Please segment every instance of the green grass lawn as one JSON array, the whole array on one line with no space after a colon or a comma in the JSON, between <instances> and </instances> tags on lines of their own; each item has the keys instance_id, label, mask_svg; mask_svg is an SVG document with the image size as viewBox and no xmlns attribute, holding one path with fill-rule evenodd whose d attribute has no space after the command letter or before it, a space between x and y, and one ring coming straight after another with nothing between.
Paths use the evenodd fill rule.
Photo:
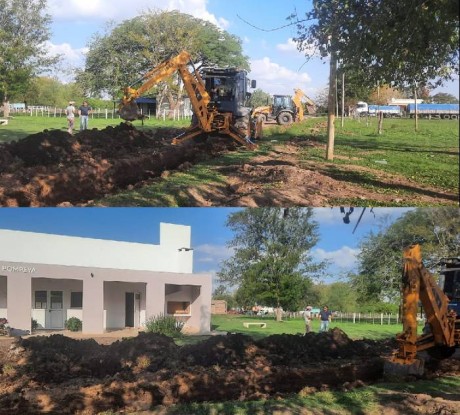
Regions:
<instances>
[{"instance_id":1,"label":"green grass lawn","mask_svg":"<svg viewBox=\"0 0 460 415\"><path fill-rule=\"evenodd\" d=\"M261 318L238 315L212 315L212 330L246 334L255 338L259 338L275 334L303 334L305 331L303 319L285 319L279 323L275 319L266 317ZM330 324L330 328L338 327L346 333L351 339L372 339L376 340L391 337L397 333L402 331L402 325L396 324L386 324L382 325L378 324L339 322L333 320ZM244 322L262 322L266 323L266 328L255 328L253 325L246 329L243 325ZM313 320L312 325L313 331L318 332L320 324L319 320Z\"/></svg>"},{"instance_id":2,"label":"green grass lawn","mask_svg":"<svg viewBox=\"0 0 460 415\"><path fill-rule=\"evenodd\" d=\"M346 119L343 128L336 122L335 155L333 166L328 166L327 170L332 177L354 181L365 186L394 194L405 189L381 186L372 171L365 174L353 174L349 171L341 169L343 165L364 167L370 170L381 171L402 176L407 179L442 189L458 192L459 180L458 174L459 152L459 123L455 120L419 120L419 130L415 133L414 120L406 119L384 119L383 134L377 134L377 120L371 117L368 125L365 120ZM285 131L275 128L273 133L268 132L268 137L280 140L295 137L309 137L326 145L326 127L317 125L326 120L310 119L305 123L299 124ZM324 163L325 151L320 148L309 148L301 152L302 159L306 161L310 160Z\"/></svg>"}]
</instances>

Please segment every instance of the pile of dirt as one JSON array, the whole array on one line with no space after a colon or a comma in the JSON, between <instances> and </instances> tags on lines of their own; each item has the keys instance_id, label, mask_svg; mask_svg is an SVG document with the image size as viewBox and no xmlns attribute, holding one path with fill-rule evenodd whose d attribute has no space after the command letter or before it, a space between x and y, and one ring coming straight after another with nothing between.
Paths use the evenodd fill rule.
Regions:
<instances>
[{"instance_id":1,"label":"pile of dirt","mask_svg":"<svg viewBox=\"0 0 460 415\"><path fill-rule=\"evenodd\" d=\"M160 129L153 131L139 130L128 124L122 123L118 126L83 131L73 136L59 130L46 130L40 133L31 135L19 141L0 144L0 206L49 206L79 204L114 192L153 177L158 177L166 170L173 170L184 164L211 157L235 146L231 140L216 139L199 142L189 142L176 146L171 145L171 139L183 131L172 129Z\"/></svg>"},{"instance_id":2,"label":"pile of dirt","mask_svg":"<svg viewBox=\"0 0 460 415\"><path fill-rule=\"evenodd\" d=\"M9 351L0 356L0 414L13 414L52 411L56 413L91 414L107 410L140 411L149 409L155 406L189 402L240 400L266 398L306 390L314 391L378 381L383 376L383 356L388 355L395 346L395 341L352 341L338 328L325 333L311 333L307 335L275 335L259 340L240 334L215 336L196 344L178 347L172 339L162 335L145 333L107 345L102 345L93 340L76 340L60 335L40 336L17 340Z\"/></svg>"}]
</instances>

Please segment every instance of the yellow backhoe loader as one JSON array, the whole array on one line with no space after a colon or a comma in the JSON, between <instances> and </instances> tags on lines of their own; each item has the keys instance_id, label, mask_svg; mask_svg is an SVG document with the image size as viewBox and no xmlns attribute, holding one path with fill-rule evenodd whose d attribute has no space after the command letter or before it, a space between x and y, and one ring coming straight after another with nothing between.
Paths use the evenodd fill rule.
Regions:
<instances>
[{"instance_id":1,"label":"yellow backhoe loader","mask_svg":"<svg viewBox=\"0 0 460 415\"><path fill-rule=\"evenodd\" d=\"M300 89L294 89L295 93L293 97L286 95L273 95L273 105L262 106L255 108L252 114L253 118L257 118L265 122L271 120L275 120L280 125L289 125L295 122L303 121L305 112L304 107L306 107L308 113L313 115L316 111L316 104Z\"/></svg>"},{"instance_id":2,"label":"yellow backhoe loader","mask_svg":"<svg viewBox=\"0 0 460 415\"><path fill-rule=\"evenodd\" d=\"M443 261L443 287L438 286L433 277L423 264L419 245L414 245L404 250L404 267L402 279L402 308L403 332L397 336L398 348L391 359L385 362L385 373L392 375L423 375L424 361L417 353L425 351L431 356L440 359L450 357L460 345L460 258L451 258ZM417 335L417 313L420 301L423 308L426 319L425 329L421 335Z\"/></svg>"},{"instance_id":3,"label":"yellow backhoe loader","mask_svg":"<svg viewBox=\"0 0 460 415\"><path fill-rule=\"evenodd\" d=\"M143 118L134 100L143 95L161 81L177 72L180 76L190 100L194 114L191 127L183 134L173 139L173 145L185 141L204 133L217 133L230 136L236 141L250 149L254 149L258 146L252 141L256 139L255 132L260 130L260 126L256 127L250 118L251 108L244 105L249 97L248 88L255 88L255 81L250 82L245 71L232 68L203 68L199 71L194 69L190 54L185 51L163 62L147 73L134 84L141 84L138 88L126 87L119 108L120 117L127 121L132 121Z\"/></svg>"}]
</instances>

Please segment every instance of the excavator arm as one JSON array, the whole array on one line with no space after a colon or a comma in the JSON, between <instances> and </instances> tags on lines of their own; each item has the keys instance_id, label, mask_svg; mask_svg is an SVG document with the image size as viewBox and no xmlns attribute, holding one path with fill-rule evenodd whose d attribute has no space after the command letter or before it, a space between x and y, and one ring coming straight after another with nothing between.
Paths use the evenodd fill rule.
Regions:
<instances>
[{"instance_id":1,"label":"excavator arm","mask_svg":"<svg viewBox=\"0 0 460 415\"><path fill-rule=\"evenodd\" d=\"M308 113L312 114L311 113L315 112L315 108L316 106L314 102L300 89L296 89L294 90L295 94L292 99L296 107L298 120L301 121L304 119L304 107L302 101L303 98L307 106L308 112Z\"/></svg>"},{"instance_id":2,"label":"excavator arm","mask_svg":"<svg viewBox=\"0 0 460 415\"><path fill-rule=\"evenodd\" d=\"M417 353L424 350L430 351L436 348L450 352L455 348L457 342L455 326L456 322L456 313L449 310L449 299L436 283L433 277L423 265L419 245L414 245L404 249L404 265L402 279L402 306L403 332L397 336L398 348L386 368L386 372L393 372L419 374L423 373L423 361L417 359ZM419 301L422 305L426 316L428 330L420 336L417 333L417 314Z\"/></svg>"},{"instance_id":3,"label":"excavator arm","mask_svg":"<svg viewBox=\"0 0 460 415\"><path fill-rule=\"evenodd\" d=\"M250 132L249 130L246 136L231 124L232 114L228 113L219 113L215 107L211 103L211 98L205 88L203 80L197 70L190 71L188 66L192 64L190 53L183 51L176 56L163 62L153 69L145 74L137 83L142 83L138 90L131 87L126 87L119 108L120 117L128 121L132 121L143 117L138 110L135 99L141 96L162 80L178 72L184 84L184 86L190 99L193 110L198 120L198 124L193 126L183 134L173 139L172 143L176 144L183 141L188 140L204 132L209 133L215 131L226 134L247 147L254 150L257 146L249 140Z\"/></svg>"}]
</instances>

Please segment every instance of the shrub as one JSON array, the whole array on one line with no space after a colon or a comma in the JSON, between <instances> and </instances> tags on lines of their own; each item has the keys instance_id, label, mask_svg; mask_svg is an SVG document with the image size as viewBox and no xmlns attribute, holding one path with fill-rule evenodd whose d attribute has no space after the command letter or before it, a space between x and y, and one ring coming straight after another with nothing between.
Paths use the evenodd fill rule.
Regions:
<instances>
[{"instance_id":1,"label":"shrub","mask_svg":"<svg viewBox=\"0 0 460 415\"><path fill-rule=\"evenodd\" d=\"M163 334L167 336L174 337L180 337L182 333L181 332L184 325L184 322L177 321L174 316L166 316L162 313L156 316L152 316L147 319L145 323L146 330L147 332Z\"/></svg>"},{"instance_id":2,"label":"shrub","mask_svg":"<svg viewBox=\"0 0 460 415\"><path fill-rule=\"evenodd\" d=\"M5 318L0 318L0 335L9 335L9 329L8 320Z\"/></svg>"},{"instance_id":3,"label":"shrub","mask_svg":"<svg viewBox=\"0 0 460 415\"><path fill-rule=\"evenodd\" d=\"M75 317L72 317L65 321L65 328L69 330L74 332L83 330L82 329L82 321L79 319Z\"/></svg>"},{"instance_id":4,"label":"shrub","mask_svg":"<svg viewBox=\"0 0 460 415\"><path fill-rule=\"evenodd\" d=\"M32 331L34 331L38 328L38 324L37 320L33 319L31 321L31 325Z\"/></svg>"}]
</instances>

